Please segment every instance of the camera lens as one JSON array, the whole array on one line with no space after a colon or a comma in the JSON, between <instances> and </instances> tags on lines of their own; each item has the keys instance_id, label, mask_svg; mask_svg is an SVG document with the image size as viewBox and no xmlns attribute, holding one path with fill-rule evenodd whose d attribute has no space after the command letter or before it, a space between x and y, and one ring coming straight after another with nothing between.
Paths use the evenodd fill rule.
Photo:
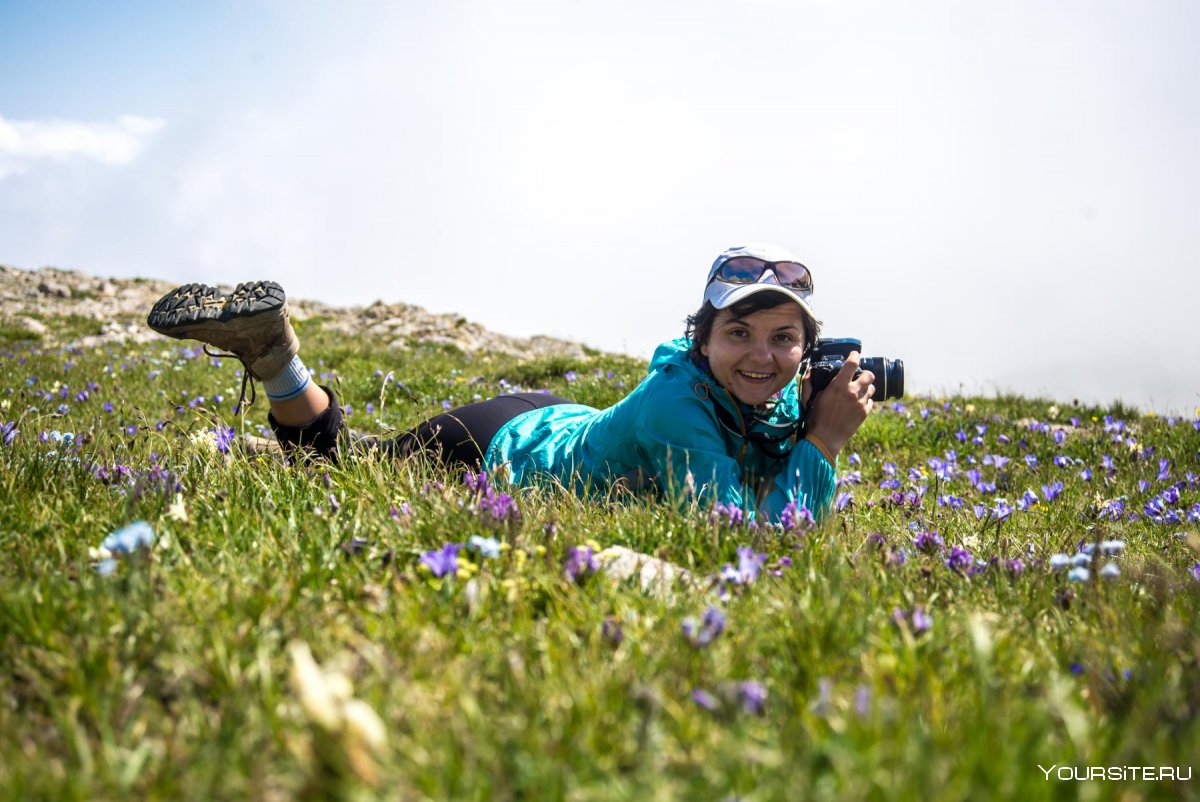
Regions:
<instances>
[{"instance_id":1,"label":"camera lens","mask_svg":"<svg viewBox=\"0 0 1200 802\"><path fill-rule=\"evenodd\" d=\"M868 357L861 360L860 365L862 369L871 371L875 377L874 381L875 391L872 400L881 401L890 398L901 398L904 394L904 372L903 361L899 359L892 360L881 357Z\"/></svg>"}]
</instances>

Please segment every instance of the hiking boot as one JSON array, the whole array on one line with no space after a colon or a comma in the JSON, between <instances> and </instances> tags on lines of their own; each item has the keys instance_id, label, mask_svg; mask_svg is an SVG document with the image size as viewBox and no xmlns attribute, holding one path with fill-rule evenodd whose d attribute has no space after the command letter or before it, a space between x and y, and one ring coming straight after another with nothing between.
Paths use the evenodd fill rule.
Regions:
<instances>
[{"instance_id":1,"label":"hiking boot","mask_svg":"<svg viewBox=\"0 0 1200 802\"><path fill-rule=\"evenodd\" d=\"M290 324L285 292L278 283L267 281L240 283L231 293L225 294L213 287L201 284L187 284L172 290L157 301L148 316L147 323L150 328L169 337L196 340L230 353L242 362L248 374L260 380L278 375L298 352L299 342Z\"/></svg>"}]
</instances>

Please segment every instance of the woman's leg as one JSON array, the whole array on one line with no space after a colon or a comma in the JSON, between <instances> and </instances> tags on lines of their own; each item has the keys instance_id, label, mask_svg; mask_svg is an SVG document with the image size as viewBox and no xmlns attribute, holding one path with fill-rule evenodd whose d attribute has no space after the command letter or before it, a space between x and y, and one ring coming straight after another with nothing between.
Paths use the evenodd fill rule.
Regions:
<instances>
[{"instance_id":1,"label":"woman's leg","mask_svg":"<svg viewBox=\"0 0 1200 802\"><path fill-rule=\"evenodd\" d=\"M229 293L203 284L187 284L172 290L157 301L148 315L147 323L153 330L174 338L195 340L232 354L241 361L247 374L261 382L270 402L269 420L284 447L305 446L322 455L332 455L342 426L342 416L331 394L311 381L308 370L298 356L299 342L290 324L286 296L282 288L274 282L259 281L240 284Z\"/></svg>"},{"instance_id":2,"label":"woman's leg","mask_svg":"<svg viewBox=\"0 0 1200 802\"><path fill-rule=\"evenodd\" d=\"M548 393L519 393L502 396L456 408L427 420L411 430L381 444L388 453L403 457L421 450L444 464L456 464L475 469L482 465L484 454L497 432L512 419L528 411L571 401Z\"/></svg>"},{"instance_id":3,"label":"woman's leg","mask_svg":"<svg viewBox=\"0 0 1200 802\"><path fill-rule=\"evenodd\" d=\"M240 284L229 294L203 284L186 284L162 296L152 309L146 322L152 329L173 338L196 340L233 354L242 362L248 375L262 382L270 402L269 422L285 450L305 449L319 456L336 458L337 445L344 428L343 414L331 390L314 384L298 355L299 341L291 328L284 290L274 282L259 281ZM519 393L467 405L442 414L387 442L368 438L366 442L398 457L424 452L445 463L456 463L471 467L480 465L489 443L502 426L525 411L570 401L545 393Z\"/></svg>"}]
</instances>

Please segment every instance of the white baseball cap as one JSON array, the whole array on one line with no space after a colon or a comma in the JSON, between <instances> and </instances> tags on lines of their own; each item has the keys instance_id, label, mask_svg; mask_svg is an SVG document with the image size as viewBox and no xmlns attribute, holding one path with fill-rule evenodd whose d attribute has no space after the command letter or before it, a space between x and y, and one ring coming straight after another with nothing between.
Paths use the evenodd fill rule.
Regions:
<instances>
[{"instance_id":1,"label":"white baseball cap","mask_svg":"<svg viewBox=\"0 0 1200 802\"><path fill-rule=\"evenodd\" d=\"M762 243L749 243L727 249L718 256L709 272L703 300L711 303L717 309L723 309L757 293L768 290L783 293L800 305L809 316L816 320L811 304L812 288L811 272L792 254L779 246ZM737 262L741 280L733 280L719 275L724 267L728 271L731 260L747 258L745 263ZM779 273L786 267L787 272L781 277ZM790 276L793 280L789 283L780 283L788 281ZM755 260L764 264L755 265Z\"/></svg>"}]
</instances>

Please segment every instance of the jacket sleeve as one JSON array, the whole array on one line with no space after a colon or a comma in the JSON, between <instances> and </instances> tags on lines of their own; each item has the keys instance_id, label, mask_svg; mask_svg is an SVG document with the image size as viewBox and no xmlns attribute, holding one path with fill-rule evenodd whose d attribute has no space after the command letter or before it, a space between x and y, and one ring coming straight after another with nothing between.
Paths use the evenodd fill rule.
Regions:
<instances>
[{"instance_id":1,"label":"jacket sleeve","mask_svg":"<svg viewBox=\"0 0 1200 802\"><path fill-rule=\"evenodd\" d=\"M745 510L749 518L757 517L764 523L778 522L785 508L792 502L807 508L818 520L828 512L834 495L836 470L812 443L802 440L789 453L778 474L766 478L757 500L741 480L741 468L736 458L728 453L724 439L709 411L707 401L687 398L672 404L647 405L641 412L638 430L638 447L665 496L681 505L690 502L688 473L694 486L694 499L704 508L716 501Z\"/></svg>"}]
</instances>

